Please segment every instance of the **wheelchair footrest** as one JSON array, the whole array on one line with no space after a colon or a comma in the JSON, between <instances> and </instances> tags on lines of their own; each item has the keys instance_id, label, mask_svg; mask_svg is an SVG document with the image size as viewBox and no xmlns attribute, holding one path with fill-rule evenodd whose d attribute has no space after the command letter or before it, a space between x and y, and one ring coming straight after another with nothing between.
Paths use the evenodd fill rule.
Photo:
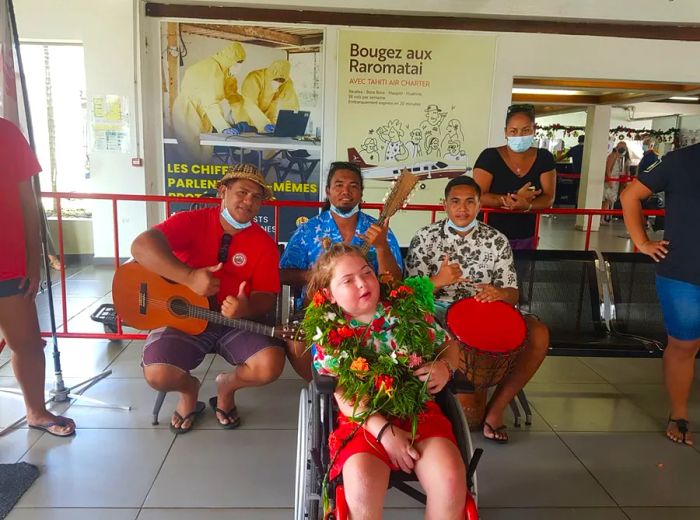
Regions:
<instances>
[{"instance_id":1,"label":"wheelchair footrest","mask_svg":"<svg viewBox=\"0 0 700 520\"><path fill-rule=\"evenodd\" d=\"M474 451L469 463L469 467L467 469L467 480L469 488L472 489L473 485L473 478L476 472L477 467L480 460L483 454L483 448L478 448L474 450Z\"/></svg>"}]
</instances>

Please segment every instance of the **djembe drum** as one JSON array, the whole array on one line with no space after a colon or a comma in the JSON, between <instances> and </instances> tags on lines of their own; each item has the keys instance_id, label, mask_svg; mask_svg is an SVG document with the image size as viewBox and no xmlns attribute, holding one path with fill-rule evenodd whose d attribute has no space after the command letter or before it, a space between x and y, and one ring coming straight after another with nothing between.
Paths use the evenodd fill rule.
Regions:
<instances>
[{"instance_id":1,"label":"djembe drum","mask_svg":"<svg viewBox=\"0 0 700 520\"><path fill-rule=\"evenodd\" d=\"M462 344L465 356L465 374L476 390L483 389L499 384L511 369L524 345L527 333L526 325L522 315L512 306L502 301L485 303L479 302L472 297L459 300L449 307L446 317L446 325L455 338Z\"/></svg>"},{"instance_id":2,"label":"djembe drum","mask_svg":"<svg viewBox=\"0 0 700 520\"><path fill-rule=\"evenodd\" d=\"M473 387L473 391L456 393L456 397L463 409L466 418L471 430L480 429L485 413L488 387L498 384L507 374L516 360L526 338L526 328L524 320L518 311L504 302L481 303L471 298L467 298L454 303L449 307L445 320L446 325L451 334L462 344L463 366L460 367Z\"/></svg>"}]
</instances>

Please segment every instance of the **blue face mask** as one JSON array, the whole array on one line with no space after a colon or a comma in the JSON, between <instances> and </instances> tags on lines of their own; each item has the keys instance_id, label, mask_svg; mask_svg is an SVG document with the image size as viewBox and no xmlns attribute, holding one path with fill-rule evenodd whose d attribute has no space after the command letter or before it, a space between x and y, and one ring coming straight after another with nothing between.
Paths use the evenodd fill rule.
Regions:
<instances>
[{"instance_id":1,"label":"blue face mask","mask_svg":"<svg viewBox=\"0 0 700 520\"><path fill-rule=\"evenodd\" d=\"M449 218L447 222L447 226L459 232L465 233L470 231L476 227L479 221L475 218L466 226L462 227L458 226Z\"/></svg>"},{"instance_id":2,"label":"blue face mask","mask_svg":"<svg viewBox=\"0 0 700 520\"><path fill-rule=\"evenodd\" d=\"M647 145L642 145L642 148L645 153L647 151L651 148Z\"/></svg>"},{"instance_id":3,"label":"blue face mask","mask_svg":"<svg viewBox=\"0 0 700 520\"><path fill-rule=\"evenodd\" d=\"M351 209L346 211L341 210L332 204L330 204L330 210L335 214L342 218L349 218L359 212L359 203Z\"/></svg>"},{"instance_id":4,"label":"blue face mask","mask_svg":"<svg viewBox=\"0 0 700 520\"><path fill-rule=\"evenodd\" d=\"M225 221L235 229L241 230L247 228L251 226L251 222L241 223L234 219L226 207L221 211L221 215Z\"/></svg>"},{"instance_id":5,"label":"blue face mask","mask_svg":"<svg viewBox=\"0 0 700 520\"><path fill-rule=\"evenodd\" d=\"M517 153L521 153L526 151L533 145L534 141L534 135L527 136L520 136L516 137L508 136L507 139L507 144L509 148L513 151Z\"/></svg>"}]
</instances>

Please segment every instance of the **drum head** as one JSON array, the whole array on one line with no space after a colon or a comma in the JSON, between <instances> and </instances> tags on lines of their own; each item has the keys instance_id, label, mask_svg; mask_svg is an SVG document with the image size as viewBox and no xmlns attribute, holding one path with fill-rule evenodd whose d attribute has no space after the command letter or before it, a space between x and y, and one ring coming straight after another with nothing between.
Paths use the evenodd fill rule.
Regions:
<instances>
[{"instance_id":1,"label":"drum head","mask_svg":"<svg viewBox=\"0 0 700 520\"><path fill-rule=\"evenodd\" d=\"M473 298L466 298L451 305L447 312L446 323L449 329L458 340L470 347L489 352L508 352L518 348L522 345L526 337L527 331L525 322L520 313L512 306L502 301L486 303L479 302Z\"/></svg>"}]
</instances>

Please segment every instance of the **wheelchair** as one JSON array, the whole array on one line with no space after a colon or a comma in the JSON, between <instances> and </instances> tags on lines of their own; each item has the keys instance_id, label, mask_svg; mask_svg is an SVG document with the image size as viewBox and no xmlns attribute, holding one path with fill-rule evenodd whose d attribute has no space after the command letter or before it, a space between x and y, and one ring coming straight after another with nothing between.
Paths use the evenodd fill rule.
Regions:
<instances>
[{"instance_id":1,"label":"wheelchair","mask_svg":"<svg viewBox=\"0 0 700 520\"><path fill-rule=\"evenodd\" d=\"M331 463L328 442L329 437L334 428L337 415L337 406L334 399L335 378L318 375L314 370L312 383L300 391L295 481L294 520L347 520L348 515L341 478L328 483L328 495L330 503L330 513L323 517L322 494L322 485L324 477ZM471 440L469 428L461 407L449 386L435 396L438 405L452 424L455 437L467 471L467 488L469 492L466 503L465 520L478 520L476 467L483 452L480 448L474 449ZM426 495L409 484L417 481L415 474L407 474L401 471L391 471L389 488L393 487L422 503L426 504Z\"/></svg>"}]
</instances>

